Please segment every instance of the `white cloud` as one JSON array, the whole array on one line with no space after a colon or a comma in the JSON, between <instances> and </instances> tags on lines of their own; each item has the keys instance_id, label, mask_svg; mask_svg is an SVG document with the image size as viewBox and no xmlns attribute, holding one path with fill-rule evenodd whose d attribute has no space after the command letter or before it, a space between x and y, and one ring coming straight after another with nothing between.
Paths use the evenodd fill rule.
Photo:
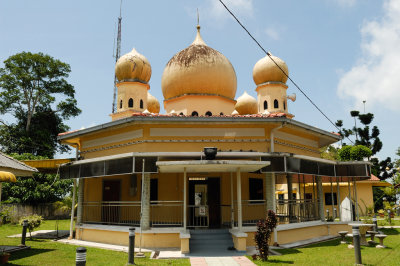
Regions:
<instances>
[{"instance_id":1,"label":"white cloud","mask_svg":"<svg viewBox=\"0 0 400 266\"><path fill-rule=\"evenodd\" d=\"M267 28L266 28L264 32L265 32L268 37L273 40L278 40L280 39L280 35L279 32L276 27L269 27Z\"/></svg>"},{"instance_id":2,"label":"white cloud","mask_svg":"<svg viewBox=\"0 0 400 266\"><path fill-rule=\"evenodd\" d=\"M351 69L342 76L338 85L338 95L344 99L349 97L353 100L356 106L360 108L363 100L367 100L369 107L377 106L391 110L400 111L400 49L400 1L396 0L386 0L383 5L384 11L383 17L379 20L370 21L364 24L361 30L362 36L361 48L362 52L362 56Z\"/></svg>"},{"instance_id":3,"label":"white cloud","mask_svg":"<svg viewBox=\"0 0 400 266\"><path fill-rule=\"evenodd\" d=\"M253 13L253 0L223 0L224 4L236 15L251 16ZM229 17L230 15L228 12L220 2L221 1L215 0L209 0L210 6L211 15L219 19Z\"/></svg>"}]
</instances>

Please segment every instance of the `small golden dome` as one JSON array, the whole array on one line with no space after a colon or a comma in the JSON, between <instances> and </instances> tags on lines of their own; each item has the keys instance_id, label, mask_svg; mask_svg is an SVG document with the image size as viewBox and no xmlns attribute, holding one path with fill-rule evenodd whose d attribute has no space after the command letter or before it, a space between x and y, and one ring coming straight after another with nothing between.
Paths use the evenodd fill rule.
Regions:
<instances>
[{"instance_id":1,"label":"small golden dome","mask_svg":"<svg viewBox=\"0 0 400 266\"><path fill-rule=\"evenodd\" d=\"M241 115L253 114L257 114L258 113L258 109L257 100L253 97L247 94L247 92L244 92L243 95L238 98L235 106L235 110Z\"/></svg>"},{"instance_id":2,"label":"small golden dome","mask_svg":"<svg viewBox=\"0 0 400 266\"><path fill-rule=\"evenodd\" d=\"M230 99L234 99L236 92L237 82L235 70L229 60L222 54L206 45L200 34L200 26L197 26L197 36L190 46L174 55L169 61L166 66L163 73L161 82L162 90L165 99L168 99L188 94L219 95Z\"/></svg>"},{"instance_id":3,"label":"small golden dome","mask_svg":"<svg viewBox=\"0 0 400 266\"><path fill-rule=\"evenodd\" d=\"M281 59L275 56L271 55L271 58L267 55L256 63L253 69L253 79L256 85L259 85L263 83L270 82L279 82L286 83L288 77L281 71L284 70L287 75L289 75L288 68L285 62ZM276 63L276 64L270 59L272 58ZM276 65L278 63L279 67Z\"/></svg>"},{"instance_id":4,"label":"small golden dome","mask_svg":"<svg viewBox=\"0 0 400 266\"><path fill-rule=\"evenodd\" d=\"M115 68L115 72L116 76L119 81L138 81L143 83L147 83L150 79L152 71L151 66L146 57L139 53L133 48L132 51L120 57L117 62Z\"/></svg>"},{"instance_id":5,"label":"small golden dome","mask_svg":"<svg viewBox=\"0 0 400 266\"><path fill-rule=\"evenodd\" d=\"M147 95L147 110L151 113L159 113L160 111L160 104L158 100L152 95L149 92Z\"/></svg>"}]
</instances>

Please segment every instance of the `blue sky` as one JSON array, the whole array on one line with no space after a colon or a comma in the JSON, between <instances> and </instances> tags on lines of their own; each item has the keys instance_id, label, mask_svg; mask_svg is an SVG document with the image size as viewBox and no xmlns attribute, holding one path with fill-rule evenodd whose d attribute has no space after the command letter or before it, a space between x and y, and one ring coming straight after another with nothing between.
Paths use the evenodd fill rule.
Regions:
<instances>
[{"instance_id":1,"label":"blue sky","mask_svg":"<svg viewBox=\"0 0 400 266\"><path fill-rule=\"evenodd\" d=\"M380 128L383 147L378 158L394 157L395 151L400 145L398 138L400 109L398 88L400 74L400 1L390 0L291 0L283 1L261 0L225 0L225 2L253 34L266 50L286 61L291 77L332 120L342 119L347 129L354 124L348 112L355 109L363 112L362 100L366 100L366 111L376 114L373 124ZM109 1L0 0L0 64L11 55L22 51L43 52L70 64L72 69L69 81L75 86L78 103L83 112L80 116L68 121L71 129L93 126L110 121L113 89L114 65L113 52L117 18L119 14L119 0ZM265 55L221 6L218 0L176 0L164 1L150 0L144 1L124 0L122 6L122 54L129 52L134 47L148 59L152 67L151 92L162 104L161 77L165 65L174 54L188 46L195 39L197 17L195 8L199 8L202 37L208 45L221 52L230 60L236 71L238 82L237 98L245 91L255 97L255 85L252 79L252 70L255 63ZM289 104L289 112L293 113L296 120L330 131L336 130L291 83L287 94L297 93L297 101ZM10 120L8 115L1 118Z\"/></svg>"}]
</instances>

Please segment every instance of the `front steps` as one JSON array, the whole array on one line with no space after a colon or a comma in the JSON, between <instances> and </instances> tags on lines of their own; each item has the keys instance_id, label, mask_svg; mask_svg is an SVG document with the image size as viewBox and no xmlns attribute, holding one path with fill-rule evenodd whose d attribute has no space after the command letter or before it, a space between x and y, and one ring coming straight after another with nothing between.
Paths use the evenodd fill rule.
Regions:
<instances>
[{"instance_id":1,"label":"front steps","mask_svg":"<svg viewBox=\"0 0 400 266\"><path fill-rule=\"evenodd\" d=\"M235 250L230 250L227 248L233 248L234 244L230 233L228 229L207 229L203 230L190 230L191 237L189 241L189 245L190 251L189 256L233 256L244 255L246 252L239 252Z\"/></svg>"}]
</instances>

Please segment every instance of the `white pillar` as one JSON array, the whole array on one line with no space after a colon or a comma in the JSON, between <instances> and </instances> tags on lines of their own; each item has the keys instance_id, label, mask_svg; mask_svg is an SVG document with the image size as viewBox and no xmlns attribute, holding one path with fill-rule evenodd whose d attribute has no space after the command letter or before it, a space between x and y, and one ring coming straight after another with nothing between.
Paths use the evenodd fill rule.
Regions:
<instances>
[{"instance_id":1,"label":"white pillar","mask_svg":"<svg viewBox=\"0 0 400 266\"><path fill-rule=\"evenodd\" d=\"M234 202L233 195L234 197L233 188L233 175L231 171L230 176L230 181L231 197L231 228L235 227L234 226Z\"/></svg>"},{"instance_id":2,"label":"white pillar","mask_svg":"<svg viewBox=\"0 0 400 266\"><path fill-rule=\"evenodd\" d=\"M332 215L334 221L336 217L336 215L334 211L335 206L334 201L333 190L333 186L332 177L330 177L331 191L331 198L332 206L331 204L332 208Z\"/></svg>"},{"instance_id":3,"label":"white pillar","mask_svg":"<svg viewBox=\"0 0 400 266\"><path fill-rule=\"evenodd\" d=\"M142 176L142 188L143 190L141 194L143 198L141 206L142 210L142 222L141 224L142 230L148 230L150 227L150 174L145 172Z\"/></svg>"},{"instance_id":4,"label":"white pillar","mask_svg":"<svg viewBox=\"0 0 400 266\"><path fill-rule=\"evenodd\" d=\"M186 231L187 225L187 175L186 168L184 168L184 177L183 184L184 188L183 195L183 226Z\"/></svg>"},{"instance_id":5,"label":"white pillar","mask_svg":"<svg viewBox=\"0 0 400 266\"><path fill-rule=\"evenodd\" d=\"M339 177L336 177L337 183L337 207L338 209L339 219L341 222L341 213L340 200L341 200L340 196L340 192Z\"/></svg>"},{"instance_id":6,"label":"white pillar","mask_svg":"<svg viewBox=\"0 0 400 266\"><path fill-rule=\"evenodd\" d=\"M316 179L317 186L317 190L318 206L319 214L321 221L325 221L325 217L324 213L323 202L324 197L323 194L322 180L321 176L317 176Z\"/></svg>"},{"instance_id":7,"label":"white pillar","mask_svg":"<svg viewBox=\"0 0 400 266\"><path fill-rule=\"evenodd\" d=\"M76 179L73 179L73 193L72 197L71 212L70 230L69 240L73 238L73 230L74 214L75 201L76 191Z\"/></svg>"},{"instance_id":8,"label":"white pillar","mask_svg":"<svg viewBox=\"0 0 400 266\"><path fill-rule=\"evenodd\" d=\"M275 174L273 173L266 173L265 176L265 189L266 207L267 211L270 210L276 212L276 208L275 189Z\"/></svg>"},{"instance_id":9,"label":"white pillar","mask_svg":"<svg viewBox=\"0 0 400 266\"><path fill-rule=\"evenodd\" d=\"M82 178L79 179L78 195L78 199L77 214L77 224L81 224L82 222L83 205L84 193L84 179Z\"/></svg>"},{"instance_id":10,"label":"white pillar","mask_svg":"<svg viewBox=\"0 0 400 266\"><path fill-rule=\"evenodd\" d=\"M239 231L242 231L242 208L241 191L241 177L240 168L237 168L237 195L238 215L238 227Z\"/></svg>"}]
</instances>

